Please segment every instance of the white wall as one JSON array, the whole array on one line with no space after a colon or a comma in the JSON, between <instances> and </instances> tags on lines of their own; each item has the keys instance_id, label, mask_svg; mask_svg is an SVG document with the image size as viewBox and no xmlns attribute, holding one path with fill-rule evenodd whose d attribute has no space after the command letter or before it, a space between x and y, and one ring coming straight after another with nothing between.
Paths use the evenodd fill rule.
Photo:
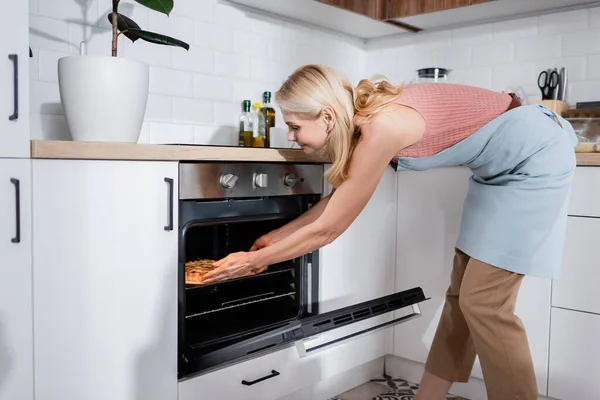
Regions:
<instances>
[{"instance_id":1,"label":"white wall","mask_svg":"<svg viewBox=\"0 0 600 400\"><path fill-rule=\"evenodd\" d=\"M530 101L542 99L537 84L537 75L544 69L566 67L570 75L570 89L567 101L572 104L578 101L600 100L600 8L580 10L431 33L421 33L395 39L373 41L367 45L367 75L380 74L397 83L414 79L418 68L436 66L454 69L449 76L453 82L474 85L500 91L516 90Z\"/></svg>"},{"instance_id":2,"label":"white wall","mask_svg":"<svg viewBox=\"0 0 600 400\"><path fill-rule=\"evenodd\" d=\"M175 7L170 17L145 8L131 0L121 0L121 12L131 17L144 28L173 36L190 44L190 51L120 38L119 56L143 61L150 65L150 95L140 142L163 143L237 144L236 122L242 100L260 101L263 90L275 91L288 74L301 64L322 63L338 68L356 83L360 78L382 73L395 83L413 80L417 68L436 66L451 68L451 81L503 91L515 91L531 101L541 98L536 82L539 71L552 67L568 67L570 81L568 102L600 100L600 7L431 33L408 34L401 37L370 41L365 45L347 38L274 20L258 19L213 0L175 0ZM34 55L31 61L32 131L35 138L70 139L60 103L57 76L57 61L61 57L77 53L80 40L87 39L89 55L110 55L111 36L107 16L111 0L30 0L30 40ZM283 122L279 118L280 135L285 136Z\"/></svg>"},{"instance_id":3,"label":"white wall","mask_svg":"<svg viewBox=\"0 0 600 400\"><path fill-rule=\"evenodd\" d=\"M338 68L354 82L363 76L365 67L363 44L322 32L274 21L251 19L238 10L217 3L217 0L175 0L175 7L170 17L148 9L130 0L121 0L120 12L133 18L142 28L173 36L190 44L190 50L149 44L140 40L133 44L122 36L119 45L119 56L143 61L150 65L150 95L140 142L161 143L237 144L237 122L241 100L260 101L264 90L275 91L283 80L298 66L307 63L323 63ZM31 60L32 131L35 139L70 139L60 103L57 74L57 62L60 57L78 53L79 43L85 39L88 43L88 55L110 55L111 37L107 16L111 6L111 0L30 0L30 42L34 56ZM281 119L276 124L283 127Z\"/></svg>"}]
</instances>

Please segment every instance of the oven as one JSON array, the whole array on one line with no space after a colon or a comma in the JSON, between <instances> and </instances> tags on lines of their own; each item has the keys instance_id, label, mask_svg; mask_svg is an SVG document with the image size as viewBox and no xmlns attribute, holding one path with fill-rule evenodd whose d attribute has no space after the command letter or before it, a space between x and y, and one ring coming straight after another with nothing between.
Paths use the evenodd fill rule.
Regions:
<instances>
[{"instance_id":1,"label":"oven","mask_svg":"<svg viewBox=\"0 0 600 400\"><path fill-rule=\"evenodd\" d=\"M417 304L425 299L422 289L416 288L322 314L319 313L318 251L270 267L260 274L206 285L185 285L185 262L201 259L220 259L233 252L248 251L257 238L295 219L319 201L323 192L323 166L318 164L224 162L220 163L180 163L179 179L179 313L178 378L183 379L291 345L297 344L314 335L413 305L413 313L368 330L382 329L402 320L407 320L420 315ZM369 332L358 332L336 342Z\"/></svg>"}]
</instances>

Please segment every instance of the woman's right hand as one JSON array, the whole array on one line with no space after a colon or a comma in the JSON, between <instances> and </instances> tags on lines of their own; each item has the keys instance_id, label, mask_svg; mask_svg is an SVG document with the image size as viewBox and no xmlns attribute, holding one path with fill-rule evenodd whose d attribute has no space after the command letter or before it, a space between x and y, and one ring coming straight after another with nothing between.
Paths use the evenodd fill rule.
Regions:
<instances>
[{"instance_id":1,"label":"woman's right hand","mask_svg":"<svg viewBox=\"0 0 600 400\"><path fill-rule=\"evenodd\" d=\"M254 243L250 249L250 251L254 251L259 250L265 247L267 247L275 243L274 237L270 233L262 236L257 239Z\"/></svg>"}]
</instances>

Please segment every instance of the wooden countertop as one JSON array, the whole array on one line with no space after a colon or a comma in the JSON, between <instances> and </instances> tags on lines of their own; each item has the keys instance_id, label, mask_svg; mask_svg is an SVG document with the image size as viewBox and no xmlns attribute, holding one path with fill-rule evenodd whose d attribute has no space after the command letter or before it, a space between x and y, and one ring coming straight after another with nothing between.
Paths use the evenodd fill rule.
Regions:
<instances>
[{"instance_id":1,"label":"wooden countertop","mask_svg":"<svg viewBox=\"0 0 600 400\"><path fill-rule=\"evenodd\" d=\"M600 166L600 153L576 153L577 161L577 165L580 166Z\"/></svg>"},{"instance_id":2,"label":"wooden countertop","mask_svg":"<svg viewBox=\"0 0 600 400\"><path fill-rule=\"evenodd\" d=\"M39 140L32 140L31 145L31 158L44 159L88 159L111 160L153 160L176 161L244 161L267 162L295 162L326 163L325 159L314 156L306 155L303 151L295 149L272 149L214 146L172 145L90 142ZM600 153L576 153L578 166L600 166Z\"/></svg>"},{"instance_id":3,"label":"wooden countertop","mask_svg":"<svg viewBox=\"0 0 600 400\"><path fill-rule=\"evenodd\" d=\"M171 145L121 143L39 140L31 140L31 158L42 159L83 159L118 160L211 161L244 161L267 162L298 162L323 163L327 160L314 156L306 155L302 150L292 149L252 148L216 146Z\"/></svg>"}]
</instances>

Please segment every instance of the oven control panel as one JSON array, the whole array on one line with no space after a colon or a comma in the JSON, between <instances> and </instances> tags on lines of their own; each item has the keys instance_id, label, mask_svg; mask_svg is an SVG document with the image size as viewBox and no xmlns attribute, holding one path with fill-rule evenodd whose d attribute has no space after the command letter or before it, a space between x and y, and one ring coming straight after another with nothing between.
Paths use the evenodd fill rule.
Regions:
<instances>
[{"instance_id":1,"label":"oven control panel","mask_svg":"<svg viewBox=\"0 0 600 400\"><path fill-rule=\"evenodd\" d=\"M287 174L284 178L284 184L289 187L293 187L298 182L299 178L295 175L291 173L289 174Z\"/></svg>"},{"instance_id":2,"label":"oven control panel","mask_svg":"<svg viewBox=\"0 0 600 400\"><path fill-rule=\"evenodd\" d=\"M199 199L209 199L250 197L278 196L308 194L323 194L324 166L317 164L294 164L284 163L278 164L264 163L240 163L180 163L179 196L180 200Z\"/></svg>"},{"instance_id":3,"label":"oven control panel","mask_svg":"<svg viewBox=\"0 0 600 400\"><path fill-rule=\"evenodd\" d=\"M255 187L260 188L267 188L268 186L268 175L265 173L257 173L255 174L254 175L254 183Z\"/></svg>"},{"instance_id":4,"label":"oven control panel","mask_svg":"<svg viewBox=\"0 0 600 400\"><path fill-rule=\"evenodd\" d=\"M228 173L221 176L220 181L221 186L226 189L232 189L235 185L238 179L239 178L235 175Z\"/></svg>"}]
</instances>

